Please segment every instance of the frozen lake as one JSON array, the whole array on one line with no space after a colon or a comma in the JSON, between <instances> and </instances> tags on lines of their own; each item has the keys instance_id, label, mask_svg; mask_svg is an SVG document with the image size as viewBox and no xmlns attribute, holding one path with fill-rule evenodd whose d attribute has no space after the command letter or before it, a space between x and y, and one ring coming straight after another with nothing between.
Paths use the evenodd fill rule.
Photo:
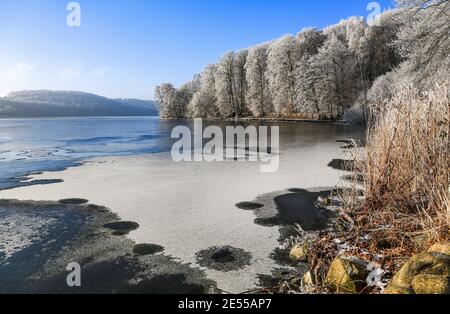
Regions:
<instances>
[{"instance_id":1,"label":"frozen lake","mask_svg":"<svg viewBox=\"0 0 450 314\"><path fill-rule=\"evenodd\" d=\"M257 199L269 219L279 214L276 199L290 194L298 199L300 215L294 216L301 223L316 218L309 207L304 209L306 194L291 192L304 189L314 192L326 191L338 183L343 173L327 166L332 159L343 158L344 154L337 140L361 135L360 131L349 127L314 123L280 124L280 166L278 172L261 174L259 162L187 162L175 163L167 152L171 148L170 132L173 126L181 124L192 127L192 121L162 121L151 118L91 118L87 123L85 118L71 119L21 120L0 120L0 145L4 158L0 163L8 172L1 171L4 182L10 182L9 173L44 172L31 176L37 182L54 182L53 184L25 186L0 192L0 198L25 200L54 201L70 198L83 198L91 203L108 207L123 220L137 222L140 227L129 234L130 239L138 243L151 243L165 247L165 254L204 270L209 278L215 281L221 290L237 293L257 288L263 276L270 276L280 268L272 254L279 244L281 220L270 225L258 223L254 212L237 208L236 204ZM202 256L221 248L237 249L244 259L229 269L219 269L202 264ZM65 163L79 162L83 165L63 170Z\"/></svg>"}]
</instances>

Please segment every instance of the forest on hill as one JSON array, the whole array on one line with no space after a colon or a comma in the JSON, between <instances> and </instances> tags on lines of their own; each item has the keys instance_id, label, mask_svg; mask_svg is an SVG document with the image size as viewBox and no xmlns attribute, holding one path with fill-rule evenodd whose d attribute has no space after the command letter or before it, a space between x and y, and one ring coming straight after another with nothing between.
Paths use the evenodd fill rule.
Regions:
<instances>
[{"instance_id":1,"label":"forest on hill","mask_svg":"<svg viewBox=\"0 0 450 314\"><path fill-rule=\"evenodd\" d=\"M11 92L5 97L0 97L0 117L9 118L36 117L64 117L87 116L156 116L159 114L158 109L153 101L140 100L136 99L111 99L93 94L73 91L58 91L39 90L35 91L25 91Z\"/></svg>"}]
</instances>

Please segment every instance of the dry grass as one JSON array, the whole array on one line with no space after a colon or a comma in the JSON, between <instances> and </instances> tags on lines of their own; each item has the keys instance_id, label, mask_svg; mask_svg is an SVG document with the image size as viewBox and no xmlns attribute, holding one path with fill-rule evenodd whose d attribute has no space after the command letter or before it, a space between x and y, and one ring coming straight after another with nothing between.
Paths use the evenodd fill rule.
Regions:
<instances>
[{"instance_id":1,"label":"dry grass","mask_svg":"<svg viewBox=\"0 0 450 314\"><path fill-rule=\"evenodd\" d=\"M408 255L424 249L432 242L449 239L449 108L449 95L447 86L436 86L432 91L424 93L410 87L399 90L393 98L381 104L378 120L369 128L366 147L363 154L357 160L357 168L363 174L365 189L365 204L353 214L358 228L369 231L373 240L371 251L383 250L393 256Z\"/></svg>"},{"instance_id":2,"label":"dry grass","mask_svg":"<svg viewBox=\"0 0 450 314\"><path fill-rule=\"evenodd\" d=\"M382 268L387 271L385 279L391 277L411 255L428 249L431 244L440 241L450 241L449 177L450 161L449 123L450 105L448 83L425 93L411 87L405 87L397 91L393 98L380 104L376 121L368 128L366 146L352 150L354 176L353 188L345 189L338 193L343 203L340 219L336 220L332 232L324 231L317 234L317 239L312 243L308 252L308 262L317 285L308 293L330 293L323 283L333 258L342 254L357 256ZM270 291L277 293L285 293L287 282ZM382 289L375 287L368 287L361 293L379 293ZM364 194L363 198L359 192L362 187ZM288 284L297 284L298 280Z\"/></svg>"},{"instance_id":3,"label":"dry grass","mask_svg":"<svg viewBox=\"0 0 450 314\"><path fill-rule=\"evenodd\" d=\"M340 220L333 234L323 233L309 253L309 262L318 283L317 292L324 288L321 284L325 277L332 259L340 254L336 239L347 246L346 254L358 256L369 262L374 262L393 275L411 255L428 249L431 244L440 241L450 241L449 200L449 169L450 163L449 123L450 105L447 86L437 86L430 92L422 93L411 87L401 89L390 99L381 104L377 120L368 129L365 148L356 148L352 153L354 160L354 173L363 178L362 186L355 178L352 189L346 189L341 195L344 202ZM364 199L360 199L358 191L362 187L364 191ZM368 289L366 293L379 292L379 289Z\"/></svg>"}]
</instances>

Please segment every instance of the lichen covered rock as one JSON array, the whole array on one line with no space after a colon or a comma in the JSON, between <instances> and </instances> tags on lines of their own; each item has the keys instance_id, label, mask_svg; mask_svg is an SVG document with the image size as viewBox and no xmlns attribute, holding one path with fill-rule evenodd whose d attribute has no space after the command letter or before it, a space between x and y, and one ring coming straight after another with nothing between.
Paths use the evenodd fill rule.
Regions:
<instances>
[{"instance_id":1,"label":"lichen covered rock","mask_svg":"<svg viewBox=\"0 0 450 314\"><path fill-rule=\"evenodd\" d=\"M450 294L450 277L448 276L430 275L422 274L414 277L412 281L412 286L415 294Z\"/></svg>"},{"instance_id":2,"label":"lichen covered rock","mask_svg":"<svg viewBox=\"0 0 450 314\"><path fill-rule=\"evenodd\" d=\"M445 254L433 252L424 252L412 257L406 263L395 276L385 292L387 294L392 294L398 292L395 294L401 294L409 292L422 293L439 293L439 291L445 290L444 278L448 278L450 275L450 256ZM427 282L430 286L426 287ZM413 282L415 283L415 287L413 286Z\"/></svg>"},{"instance_id":3,"label":"lichen covered rock","mask_svg":"<svg viewBox=\"0 0 450 314\"><path fill-rule=\"evenodd\" d=\"M367 263L354 257L341 256L334 259L325 280L325 285L339 293L358 293L367 286L366 280L369 274L367 267Z\"/></svg>"},{"instance_id":4,"label":"lichen covered rock","mask_svg":"<svg viewBox=\"0 0 450 314\"><path fill-rule=\"evenodd\" d=\"M307 256L308 248L306 244L298 244L292 248L289 255L291 260L295 262L304 262L307 260Z\"/></svg>"},{"instance_id":5,"label":"lichen covered rock","mask_svg":"<svg viewBox=\"0 0 450 314\"><path fill-rule=\"evenodd\" d=\"M437 243L432 246L428 251L429 252L433 252L440 253L448 255L450 255L450 243L446 242L448 243Z\"/></svg>"},{"instance_id":6,"label":"lichen covered rock","mask_svg":"<svg viewBox=\"0 0 450 314\"><path fill-rule=\"evenodd\" d=\"M414 291L411 289L400 287L398 287L392 284L391 284L384 290L384 294L391 295L401 295L414 294Z\"/></svg>"}]
</instances>

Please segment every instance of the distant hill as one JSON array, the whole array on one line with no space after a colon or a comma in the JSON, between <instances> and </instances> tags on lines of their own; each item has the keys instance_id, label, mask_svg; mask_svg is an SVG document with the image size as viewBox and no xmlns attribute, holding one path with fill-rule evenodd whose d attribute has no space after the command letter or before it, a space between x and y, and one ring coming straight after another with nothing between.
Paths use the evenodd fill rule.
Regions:
<instances>
[{"instance_id":1,"label":"distant hill","mask_svg":"<svg viewBox=\"0 0 450 314\"><path fill-rule=\"evenodd\" d=\"M81 92L69 91L56 91L40 90L38 91L25 91L13 92L4 97L0 97L0 117L62 117L85 116L155 116L159 114L155 102L135 99L111 99L93 94Z\"/></svg>"}]
</instances>

